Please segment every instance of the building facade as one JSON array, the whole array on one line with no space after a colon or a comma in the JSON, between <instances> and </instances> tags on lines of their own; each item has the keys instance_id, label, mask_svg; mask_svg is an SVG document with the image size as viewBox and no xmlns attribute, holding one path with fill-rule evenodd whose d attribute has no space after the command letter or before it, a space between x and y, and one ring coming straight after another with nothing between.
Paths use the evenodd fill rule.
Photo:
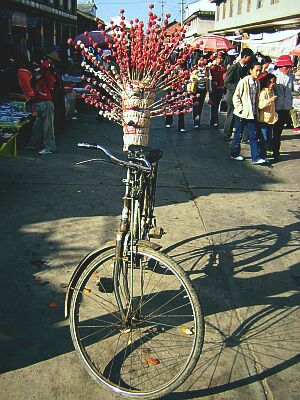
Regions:
<instances>
[{"instance_id":1,"label":"building facade","mask_svg":"<svg viewBox=\"0 0 300 400\"><path fill-rule=\"evenodd\" d=\"M91 1L86 3L78 2L77 5L77 9L86 14L91 16L95 18L96 17L96 13L98 8L94 2L95 1Z\"/></svg>"},{"instance_id":2,"label":"building facade","mask_svg":"<svg viewBox=\"0 0 300 400\"><path fill-rule=\"evenodd\" d=\"M207 0L200 0L189 4L186 8L186 17L184 21L184 24L187 31L186 36L188 38L195 37L206 34L210 31L214 29L215 17L215 13L216 7L214 4L210 4Z\"/></svg>"},{"instance_id":3,"label":"building facade","mask_svg":"<svg viewBox=\"0 0 300 400\"><path fill-rule=\"evenodd\" d=\"M300 28L300 1L294 0L209 0L216 5L215 25L213 31L214 33L226 35L237 35L246 33L274 32L279 30Z\"/></svg>"},{"instance_id":4,"label":"building facade","mask_svg":"<svg viewBox=\"0 0 300 400\"><path fill-rule=\"evenodd\" d=\"M211 11L202 11L200 10L195 12L183 21L186 28L186 36L187 38L200 36L206 34L212 30L214 29L215 17L215 12Z\"/></svg>"},{"instance_id":5,"label":"building facade","mask_svg":"<svg viewBox=\"0 0 300 400\"><path fill-rule=\"evenodd\" d=\"M89 31L94 31L98 29L98 22L96 22L95 17L91 15L81 11L78 8L77 13L77 34L80 34L86 31L91 32ZM100 22L104 24L104 23L101 19Z\"/></svg>"},{"instance_id":6,"label":"building facade","mask_svg":"<svg viewBox=\"0 0 300 400\"><path fill-rule=\"evenodd\" d=\"M70 35L74 36L77 32L77 4L76 0L1 0L0 9L0 31L1 37L4 43L4 50L2 53L4 57L14 57L19 54L26 55L29 59L33 54L42 49L48 52L55 51L64 51L67 45L66 42Z\"/></svg>"}]
</instances>

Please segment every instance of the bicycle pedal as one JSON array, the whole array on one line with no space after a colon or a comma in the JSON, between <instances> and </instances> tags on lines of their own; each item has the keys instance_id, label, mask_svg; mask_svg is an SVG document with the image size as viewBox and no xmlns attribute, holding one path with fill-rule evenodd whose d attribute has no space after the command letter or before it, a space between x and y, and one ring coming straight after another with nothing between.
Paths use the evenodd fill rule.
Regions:
<instances>
[{"instance_id":1,"label":"bicycle pedal","mask_svg":"<svg viewBox=\"0 0 300 400\"><path fill-rule=\"evenodd\" d=\"M148 234L149 238L157 239L161 239L161 238L163 235L165 233L163 228L161 227L154 227L150 229Z\"/></svg>"},{"instance_id":2,"label":"bicycle pedal","mask_svg":"<svg viewBox=\"0 0 300 400\"><path fill-rule=\"evenodd\" d=\"M99 291L103 293L113 293L114 291L114 287L113 278L111 278L101 277L97 282L98 288L99 286Z\"/></svg>"}]
</instances>

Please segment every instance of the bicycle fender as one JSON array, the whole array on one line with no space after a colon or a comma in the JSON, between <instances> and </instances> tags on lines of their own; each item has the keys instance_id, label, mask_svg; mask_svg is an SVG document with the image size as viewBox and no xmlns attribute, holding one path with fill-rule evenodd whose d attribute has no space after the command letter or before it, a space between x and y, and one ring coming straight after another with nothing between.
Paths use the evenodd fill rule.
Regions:
<instances>
[{"instance_id":1,"label":"bicycle fender","mask_svg":"<svg viewBox=\"0 0 300 400\"><path fill-rule=\"evenodd\" d=\"M115 246L115 241L107 242L104 246L89 253L83 258L74 271L70 279L67 290L65 300L65 309L64 313L66 319L69 315L70 305L73 292L73 288L74 288L77 282L80 277L82 272L86 267L90 263L98 256L106 251L114 248Z\"/></svg>"}]
</instances>

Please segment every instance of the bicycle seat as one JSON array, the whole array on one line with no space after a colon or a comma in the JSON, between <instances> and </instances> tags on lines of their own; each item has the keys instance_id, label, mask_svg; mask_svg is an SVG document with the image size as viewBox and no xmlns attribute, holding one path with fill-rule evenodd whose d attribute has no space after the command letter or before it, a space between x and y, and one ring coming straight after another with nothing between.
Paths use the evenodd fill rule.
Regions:
<instances>
[{"instance_id":1,"label":"bicycle seat","mask_svg":"<svg viewBox=\"0 0 300 400\"><path fill-rule=\"evenodd\" d=\"M156 162L161 159L162 155L163 154L161 150L152 148L151 147L134 145L129 145L128 150L128 160L130 160L134 158L144 158L150 162L152 162L150 163Z\"/></svg>"}]
</instances>

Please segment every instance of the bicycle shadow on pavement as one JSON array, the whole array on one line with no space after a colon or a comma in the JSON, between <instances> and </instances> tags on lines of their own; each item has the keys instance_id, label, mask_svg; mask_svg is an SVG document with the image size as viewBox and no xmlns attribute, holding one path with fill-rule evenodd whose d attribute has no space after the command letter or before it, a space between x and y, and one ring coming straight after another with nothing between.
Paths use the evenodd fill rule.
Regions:
<instances>
[{"instance_id":1,"label":"bicycle shadow on pavement","mask_svg":"<svg viewBox=\"0 0 300 400\"><path fill-rule=\"evenodd\" d=\"M299 292L300 270L299 264L285 266L284 270L280 270L282 259L299 250L299 222L282 228L270 225L241 226L235 229L226 229L187 239L170 247L166 251L188 272L200 296L206 319L206 332L204 349L197 367L188 382L179 389L179 393L170 394L167 398L171 399L196 398L222 392L255 383L285 370L299 361ZM45 285L43 278L28 284L29 279L32 279L32 270L27 270L20 276L16 276L14 284L24 285L28 295L23 297L23 303L14 305L13 311L8 307L10 287L5 288L6 305L2 302L2 324L7 334L1 336L2 352L2 372L18 369L74 351L67 321L62 320L64 297L64 289L59 293L49 283ZM32 265L41 276L45 265ZM52 303L58 307L52 308L46 306ZM61 266L62 274L67 267Z\"/></svg>"},{"instance_id":2,"label":"bicycle shadow on pavement","mask_svg":"<svg viewBox=\"0 0 300 400\"><path fill-rule=\"evenodd\" d=\"M279 397L283 398L286 388L282 383L283 379L292 393L296 391L299 379L295 369L288 369L300 361L300 340L299 333L300 307L300 263L288 264L300 249L299 238L300 224L297 222L282 228L270 225L241 226L235 229L226 229L190 238L169 247L165 251L175 258L191 277L201 299L206 321L206 333L203 351L197 366L188 382L182 385L177 392L164 397L170 400L199 398L225 392L239 388L239 397L243 392L243 398L255 398L253 390L264 393L275 387ZM283 259L286 264L282 265Z\"/></svg>"}]
</instances>

